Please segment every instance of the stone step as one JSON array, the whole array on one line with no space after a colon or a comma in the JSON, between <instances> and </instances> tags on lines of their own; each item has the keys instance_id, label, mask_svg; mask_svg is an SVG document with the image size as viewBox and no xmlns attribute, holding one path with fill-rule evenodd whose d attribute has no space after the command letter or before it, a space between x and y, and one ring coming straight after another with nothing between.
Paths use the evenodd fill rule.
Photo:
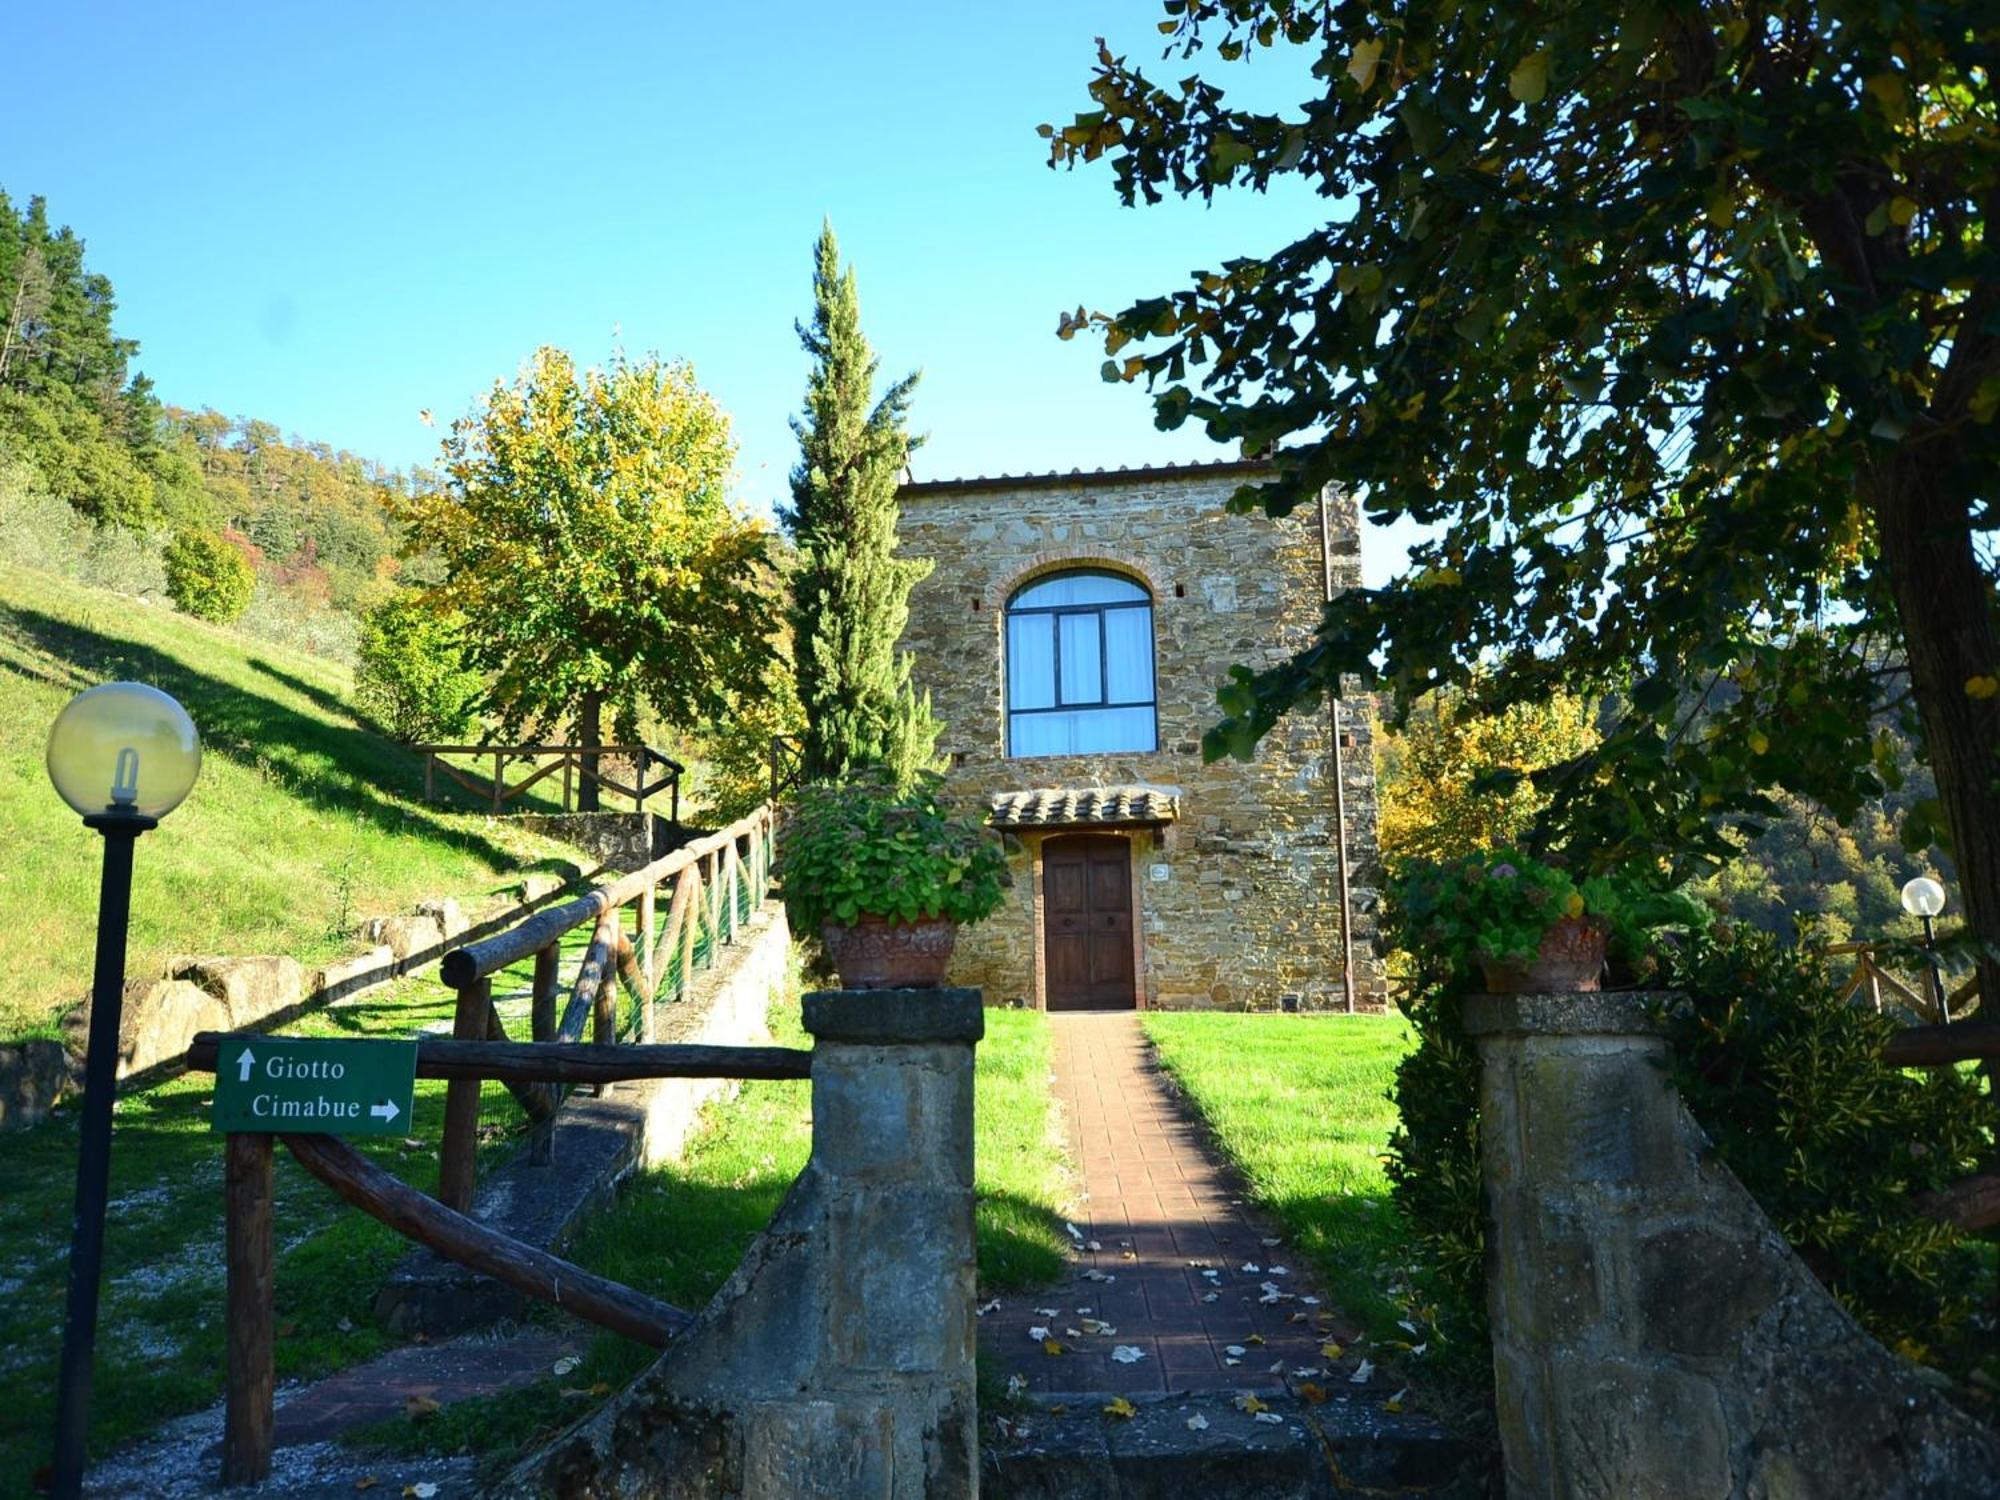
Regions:
<instances>
[{"instance_id":1,"label":"stone step","mask_svg":"<svg viewBox=\"0 0 2000 1500\"><path fill-rule=\"evenodd\" d=\"M1285 1395L1263 1398L1276 1423L1255 1420L1227 1394L1205 1393L1135 1401L1136 1415L1124 1420L1104 1414L1110 1396L1076 1392L982 1424L982 1494L989 1500L1266 1500L1348 1500L1355 1495L1426 1496L1438 1500L1482 1500L1489 1492L1490 1457L1479 1444L1450 1432L1422 1415L1383 1413L1377 1403L1335 1398L1316 1406Z\"/></svg>"}]
</instances>

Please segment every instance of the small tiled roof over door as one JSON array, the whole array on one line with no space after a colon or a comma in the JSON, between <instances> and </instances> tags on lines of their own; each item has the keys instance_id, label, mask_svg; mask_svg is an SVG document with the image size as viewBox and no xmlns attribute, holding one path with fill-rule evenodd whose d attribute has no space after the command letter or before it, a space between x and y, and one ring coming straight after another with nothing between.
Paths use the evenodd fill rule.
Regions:
<instances>
[{"instance_id":1,"label":"small tiled roof over door","mask_svg":"<svg viewBox=\"0 0 2000 1500\"><path fill-rule=\"evenodd\" d=\"M991 798L989 826L1002 830L1075 827L1107 827L1167 824L1179 816L1179 792L1176 788L1134 785L1086 788L1050 788L998 794Z\"/></svg>"}]
</instances>

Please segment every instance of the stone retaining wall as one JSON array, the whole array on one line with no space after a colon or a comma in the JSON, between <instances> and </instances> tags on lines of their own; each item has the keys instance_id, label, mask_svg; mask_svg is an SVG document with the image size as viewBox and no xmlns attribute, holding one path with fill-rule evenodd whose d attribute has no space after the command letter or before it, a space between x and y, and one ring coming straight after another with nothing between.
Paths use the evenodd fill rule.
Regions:
<instances>
[{"instance_id":1,"label":"stone retaining wall","mask_svg":"<svg viewBox=\"0 0 2000 1500\"><path fill-rule=\"evenodd\" d=\"M1666 1041L1647 1017L1656 995L1475 996L1465 1012L1482 1060L1480 1131L1488 1218L1487 1265L1498 1413L1510 1500L1890 1500L1989 1500L2000 1495L2000 1436L1954 1408L1922 1374L1867 1335L1810 1273L1715 1154L1670 1083Z\"/></svg>"}]
</instances>

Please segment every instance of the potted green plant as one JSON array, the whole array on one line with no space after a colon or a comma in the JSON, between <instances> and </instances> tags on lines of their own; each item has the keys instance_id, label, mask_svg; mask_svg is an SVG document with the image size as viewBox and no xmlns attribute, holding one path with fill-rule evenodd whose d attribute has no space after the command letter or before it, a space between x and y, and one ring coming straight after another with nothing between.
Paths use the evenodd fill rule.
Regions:
<instances>
[{"instance_id":1,"label":"potted green plant","mask_svg":"<svg viewBox=\"0 0 2000 1500\"><path fill-rule=\"evenodd\" d=\"M925 777L909 788L897 788L886 776L864 773L841 782L804 787L781 832L774 868L794 931L816 933L843 986L861 989L935 986L942 982L960 924L981 921L998 907L1006 880L1006 864L996 837L976 823L950 814L939 803L937 777Z\"/></svg>"},{"instance_id":2,"label":"potted green plant","mask_svg":"<svg viewBox=\"0 0 2000 1500\"><path fill-rule=\"evenodd\" d=\"M1640 978L1648 970L1650 934L1662 926L1702 926L1708 913L1690 898L1627 875L1595 876L1579 882L1564 870L1508 849L1476 854L1457 860L1411 866L1397 882L1393 893L1406 941L1425 946L1464 968L1479 967L1490 993L1600 989L1608 957L1618 959Z\"/></svg>"}]
</instances>

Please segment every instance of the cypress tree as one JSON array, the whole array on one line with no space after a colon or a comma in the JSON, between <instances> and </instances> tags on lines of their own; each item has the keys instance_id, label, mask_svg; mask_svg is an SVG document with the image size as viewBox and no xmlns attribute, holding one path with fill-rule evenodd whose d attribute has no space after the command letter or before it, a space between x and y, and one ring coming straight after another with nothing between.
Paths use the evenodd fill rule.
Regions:
<instances>
[{"instance_id":1,"label":"cypress tree","mask_svg":"<svg viewBox=\"0 0 2000 1500\"><path fill-rule=\"evenodd\" d=\"M798 697L807 722L802 766L807 780L824 780L866 766L885 766L901 784L934 765L939 724L932 718L928 694L918 697L909 681L910 657L895 648L905 626L909 593L933 565L896 558L897 484L915 445L905 423L918 374L904 376L870 404L879 362L862 332L854 271L842 268L832 227L824 224L816 248L813 321L796 329L813 362L803 415L792 420L802 453L791 475L792 504L783 517L799 548L791 605Z\"/></svg>"}]
</instances>

